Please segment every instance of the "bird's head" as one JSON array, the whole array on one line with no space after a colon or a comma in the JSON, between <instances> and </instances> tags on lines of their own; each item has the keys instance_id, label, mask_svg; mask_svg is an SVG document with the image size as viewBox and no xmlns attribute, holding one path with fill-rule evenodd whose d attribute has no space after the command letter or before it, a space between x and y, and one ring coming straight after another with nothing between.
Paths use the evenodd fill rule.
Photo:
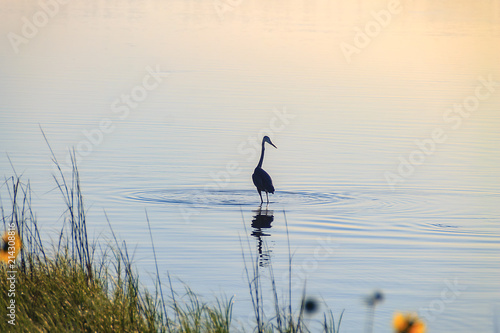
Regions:
<instances>
[{"instance_id":1,"label":"bird's head","mask_svg":"<svg viewBox=\"0 0 500 333\"><path fill-rule=\"evenodd\" d=\"M272 143L270 138L268 136L264 136L263 141L263 143L266 142L268 143L277 149L277 147Z\"/></svg>"}]
</instances>

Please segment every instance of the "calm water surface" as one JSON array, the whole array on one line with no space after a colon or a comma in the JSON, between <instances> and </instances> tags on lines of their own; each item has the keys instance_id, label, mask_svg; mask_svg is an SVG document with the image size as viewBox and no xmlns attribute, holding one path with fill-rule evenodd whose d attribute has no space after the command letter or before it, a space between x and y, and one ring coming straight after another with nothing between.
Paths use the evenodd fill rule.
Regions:
<instances>
[{"instance_id":1,"label":"calm water surface","mask_svg":"<svg viewBox=\"0 0 500 333\"><path fill-rule=\"evenodd\" d=\"M109 239L105 211L119 237L135 250L135 260L145 285L151 286L155 270L144 210L150 218L162 279L169 271L180 289L183 281L209 301L217 295L235 296L234 326L251 327L252 312L244 270L242 247L260 260L262 272L267 277L270 263L284 297L287 290L288 255L285 214L293 256L292 288L297 302L306 281L308 295L323 300L337 317L344 308L342 332L362 332L365 313L363 298L375 290L382 290L387 298L377 309L374 332L388 332L394 311L418 311L432 332L492 332L500 314L500 244L500 131L500 72L500 1L456 1L426 2L403 1L380 25L372 13L391 13L386 1L242 1L221 9L216 1L72 1L54 10L54 14L31 35L22 37L25 23L42 10L37 1L7 1L2 5L0 64L0 172L5 178L13 174L6 152L18 172L32 182L34 208L46 239L54 238L62 223L63 203L51 177L54 169L38 125L42 126L58 158L65 164L70 146L77 151L88 212L89 232L94 238ZM267 148L263 167L272 175L277 190L268 206L258 207L259 199L250 178L259 156L259 141L267 133L279 149ZM360 43L359 29L371 28L366 45ZM11 32L26 39L15 44ZM348 43L356 51L342 53ZM4 205L8 197L2 187Z\"/></svg>"}]
</instances>

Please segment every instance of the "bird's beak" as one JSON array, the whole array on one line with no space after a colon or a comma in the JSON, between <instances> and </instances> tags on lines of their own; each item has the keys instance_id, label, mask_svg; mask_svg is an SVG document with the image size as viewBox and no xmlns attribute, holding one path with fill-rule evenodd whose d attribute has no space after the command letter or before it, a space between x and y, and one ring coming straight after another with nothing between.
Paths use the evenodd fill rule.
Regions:
<instances>
[{"instance_id":1,"label":"bird's beak","mask_svg":"<svg viewBox=\"0 0 500 333\"><path fill-rule=\"evenodd\" d=\"M277 147L271 142L269 142L271 145L277 149Z\"/></svg>"}]
</instances>

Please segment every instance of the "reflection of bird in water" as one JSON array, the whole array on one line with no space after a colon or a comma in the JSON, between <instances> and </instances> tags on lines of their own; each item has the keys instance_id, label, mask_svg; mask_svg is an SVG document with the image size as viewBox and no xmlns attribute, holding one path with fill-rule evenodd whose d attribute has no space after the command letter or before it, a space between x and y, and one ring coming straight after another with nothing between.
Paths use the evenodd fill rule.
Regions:
<instances>
[{"instance_id":1,"label":"reflection of bird in water","mask_svg":"<svg viewBox=\"0 0 500 333\"><path fill-rule=\"evenodd\" d=\"M256 187L260 197L262 204L263 202L261 192L263 191L266 193L267 203L269 203L268 193L274 194L275 189L272 183L272 180L268 173L262 169L262 165L264 157L265 145L266 142L273 146L273 147L277 148L271 141L268 136L264 136L262 142L262 146L260 159L258 164L254 171L252 176L253 182Z\"/></svg>"},{"instance_id":2,"label":"reflection of bird in water","mask_svg":"<svg viewBox=\"0 0 500 333\"><path fill-rule=\"evenodd\" d=\"M255 211L258 215L253 216L252 223L253 230L251 235L257 238L258 242L259 261L259 265L263 267L268 264L269 259L271 250L263 250L263 242L262 237L270 236L270 234L264 233L262 229L269 229L272 227L271 225L274 219L273 211L267 209L263 210L260 208Z\"/></svg>"}]
</instances>

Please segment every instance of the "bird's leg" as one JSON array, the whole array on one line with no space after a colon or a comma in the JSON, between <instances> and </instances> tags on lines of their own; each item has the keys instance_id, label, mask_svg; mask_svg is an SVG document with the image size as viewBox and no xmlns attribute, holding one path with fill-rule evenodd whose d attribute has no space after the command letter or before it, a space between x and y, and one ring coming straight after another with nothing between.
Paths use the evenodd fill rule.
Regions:
<instances>
[{"instance_id":1,"label":"bird's leg","mask_svg":"<svg viewBox=\"0 0 500 333\"><path fill-rule=\"evenodd\" d=\"M261 196L261 191L258 191L261 201L261 205L263 203L262 194Z\"/></svg>"},{"instance_id":2,"label":"bird's leg","mask_svg":"<svg viewBox=\"0 0 500 333\"><path fill-rule=\"evenodd\" d=\"M266 193L267 203L269 203L268 193L266 190Z\"/></svg>"}]
</instances>

